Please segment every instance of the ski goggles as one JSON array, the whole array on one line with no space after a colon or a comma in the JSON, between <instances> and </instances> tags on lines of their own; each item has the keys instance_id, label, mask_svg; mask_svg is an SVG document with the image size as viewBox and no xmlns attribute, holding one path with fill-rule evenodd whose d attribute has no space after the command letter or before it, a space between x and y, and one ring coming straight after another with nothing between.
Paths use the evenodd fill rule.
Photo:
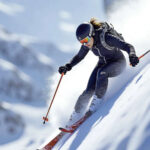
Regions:
<instances>
[{"instance_id":1,"label":"ski goggles","mask_svg":"<svg viewBox=\"0 0 150 150\"><path fill-rule=\"evenodd\" d=\"M91 37L88 36L86 37L79 42L84 45L89 43L91 41Z\"/></svg>"}]
</instances>

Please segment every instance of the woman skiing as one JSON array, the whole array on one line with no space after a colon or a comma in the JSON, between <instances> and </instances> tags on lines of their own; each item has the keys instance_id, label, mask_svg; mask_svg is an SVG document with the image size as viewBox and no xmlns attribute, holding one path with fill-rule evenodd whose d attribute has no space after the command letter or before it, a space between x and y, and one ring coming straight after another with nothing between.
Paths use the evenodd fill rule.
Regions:
<instances>
[{"instance_id":1,"label":"woman skiing","mask_svg":"<svg viewBox=\"0 0 150 150\"><path fill-rule=\"evenodd\" d=\"M79 97L77 101L73 112L70 118L70 124L76 121L77 121L87 106L91 97L93 96L88 112L92 113L96 111L104 96L106 92L108 85L108 78L115 77L121 74L125 68L126 66L126 61L124 56L121 50L123 50L127 52L129 56L129 60L132 66L136 66L139 62L139 60L132 45L124 41L123 37L114 30L115 29L111 27L105 22L100 22L96 19L95 18L91 18L90 22L83 23L78 26L76 32L76 36L80 43L82 44L80 49L78 53L74 56L72 60L64 66L59 67L59 72L60 74L65 73L70 70L83 59L90 50L99 58L98 62L90 76L87 86L87 87Z\"/></svg>"}]
</instances>

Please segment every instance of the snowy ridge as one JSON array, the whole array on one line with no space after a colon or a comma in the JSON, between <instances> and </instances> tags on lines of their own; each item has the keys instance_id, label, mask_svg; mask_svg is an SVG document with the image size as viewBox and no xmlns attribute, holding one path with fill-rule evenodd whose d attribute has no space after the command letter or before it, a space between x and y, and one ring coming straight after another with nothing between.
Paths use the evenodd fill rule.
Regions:
<instances>
[{"instance_id":1,"label":"snowy ridge","mask_svg":"<svg viewBox=\"0 0 150 150\"><path fill-rule=\"evenodd\" d=\"M0 89L1 96L4 95L6 95L12 98L16 98L20 100L23 100L28 102L34 100L38 101L37 100L37 97L39 101L42 100L41 94L42 95L40 88L36 87L34 82L31 77L27 75L20 70L14 65L2 59L0 59L0 75L1 73L0 82L1 82Z\"/></svg>"},{"instance_id":2,"label":"snowy ridge","mask_svg":"<svg viewBox=\"0 0 150 150\"><path fill-rule=\"evenodd\" d=\"M52 63L50 58L41 53L35 52L31 49L22 41L22 37L16 35L9 32L5 28L0 27L0 83L1 81L0 88L0 121L0 144L6 144L10 142L14 141L18 139L23 135L25 128L26 124L24 121L23 116L18 114L16 110L12 110L12 106L16 103L23 103L29 105L36 105L45 104L47 95L43 96L43 88L47 85L45 85L44 81L49 74L49 73L53 73ZM4 104L9 105L5 102L12 103L6 108Z\"/></svg>"},{"instance_id":3,"label":"snowy ridge","mask_svg":"<svg viewBox=\"0 0 150 150\"><path fill-rule=\"evenodd\" d=\"M107 100L101 109L97 112L83 124L61 148L61 150L92 150L90 149L97 150L149 150L150 142L148 142L150 139L149 125L150 121L150 110L149 112L150 104L150 97L149 93L150 89L150 65L148 65L127 85L121 90L119 92L114 98ZM55 149L59 149L57 146Z\"/></svg>"},{"instance_id":4,"label":"snowy ridge","mask_svg":"<svg viewBox=\"0 0 150 150\"><path fill-rule=\"evenodd\" d=\"M37 100L46 100L42 95L42 91L45 86L45 81L48 76L48 75L53 73L53 68L52 66L53 64L50 58L43 54L39 52L37 52L31 48L24 42L23 37L13 34L9 32L5 29L1 27L0 28L0 59L1 64L0 67L0 71L1 75L0 79L3 84L3 86L1 83L1 98L3 94L4 95L8 96L22 100L28 101L28 102L36 99Z\"/></svg>"},{"instance_id":5,"label":"snowy ridge","mask_svg":"<svg viewBox=\"0 0 150 150\"><path fill-rule=\"evenodd\" d=\"M11 141L18 139L23 133L25 124L24 123L21 116L17 114L10 110L9 111L10 107L10 106L6 104L5 105L0 103L0 119L1 117L0 125L0 129L3 129L1 130L0 131L0 136L2 137L0 141L0 144L5 144Z\"/></svg>"},{"instance_id":6,"label":"snowy ridge","mask_svg":"<svg viewBox=\"0 0 150 150\"><path fill-rule=\"evenodd\" d=\"M1 47L0 48L0 57L9 61L13 63L18 66L23 67L25 67L29 69L31 68L33 71L33 69L35 70L39 69L43 71L47 71L52 72L52 63L50 59L50 58L45 55L41 54L43 53L36 52L29 48L30 47L26 44L22 42L24 41L21 39L21 35L20 37L14 34L10 33L3 28L0 28L0 43Z\"/></svg>"},{"instance_id":7,"label":"snowy ridge","mask_svg":"<svg viewBox=\"0 0 150 150\"><path fill-rule=\"evenodd\" d=\"M41 114L41 110L44 107L49 96L49 91L50 93L49 86L50 80L47 78L54 73L54 66L58 66L60 62L63 62L61 58L66 59L65 53L60 51L55 45L47 42L43 42L27 37L14 34L8 31L3 27L0 26L0 83L1 81L0 90L0 100L1 104L0 111L2 112L0 116L0 131L1 135L0 139L1 149L3 146L8 148L8 143L15 141L22 141L20 140L26 133L26 128L31 128L34 126L33 130L37 130L32 123L33 118L28 117L28 115L26 119L27 112L31 111L33 116L34 107L38 107L35 110L35 114L36 121L38 121L37 125L39 124L39 120L43 117L39 115L37 117L37 110L39 114ZM26 143L30 145L35 144L33 141L36 137L29 136L29 139L25 142L23 147L26 147ZM18 123L15 121L13 121L10 126L8 122L6 126L7 118L11 118L10 120L16 120L18 117ZM8 105L9 102L10 107L4 108L4 104ZM60 61L58 62L56 58L60 57ZM9 132L10 128L14 131ZM21 127L20 124L25 124ZM3 138L2 134L5 135ZM53 57L53 59L50 58Z\"/></svg>"}]
</instances>

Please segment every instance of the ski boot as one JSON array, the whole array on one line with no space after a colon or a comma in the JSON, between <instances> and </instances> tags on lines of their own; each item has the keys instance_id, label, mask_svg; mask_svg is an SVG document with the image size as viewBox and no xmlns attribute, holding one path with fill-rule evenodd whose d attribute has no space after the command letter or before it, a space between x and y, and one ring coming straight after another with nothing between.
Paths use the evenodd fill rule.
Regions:
<instances>
[{"instance_id":1,"label":"ski boot","mask_svg":"<svg viewBox=\"0 0 150 150\"><path fill-rule=\"evenodd\" d=\"M98 96L94 95L91 103L89 107L89 110L85 113L88 115L90 115L97 111L97 110L102 102L102 99L97 97Z\"/></svg>"},{"instance_id":2,"label":"ski boot","mask_svg":"<svg viewBox=\"0 0 150 150\"><path fill-rule=\"evenodd\" d=\"M72 113L68 122L66 126L66 128L70 128L68 127L70 126L80 119L82 117L82 113L79 113L75 111L72 112L74 113Z\"/></svg>"}]
</instances>

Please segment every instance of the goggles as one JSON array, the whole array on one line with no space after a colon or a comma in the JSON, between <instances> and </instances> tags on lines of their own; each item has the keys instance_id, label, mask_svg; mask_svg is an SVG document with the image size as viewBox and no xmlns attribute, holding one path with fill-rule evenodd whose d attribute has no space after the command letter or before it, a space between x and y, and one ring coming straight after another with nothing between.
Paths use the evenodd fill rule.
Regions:
<instances>
[{"instance_id":1,"label":"goggles","mask_svg":"<svg viewBox=\"0 0 150 150\"><path fill-rule=\"evenodd\" d=\"M91 37L88 36L86 37L79 42L84 45L90 42L91 41Z\"/></svg>"}]
</instances>

